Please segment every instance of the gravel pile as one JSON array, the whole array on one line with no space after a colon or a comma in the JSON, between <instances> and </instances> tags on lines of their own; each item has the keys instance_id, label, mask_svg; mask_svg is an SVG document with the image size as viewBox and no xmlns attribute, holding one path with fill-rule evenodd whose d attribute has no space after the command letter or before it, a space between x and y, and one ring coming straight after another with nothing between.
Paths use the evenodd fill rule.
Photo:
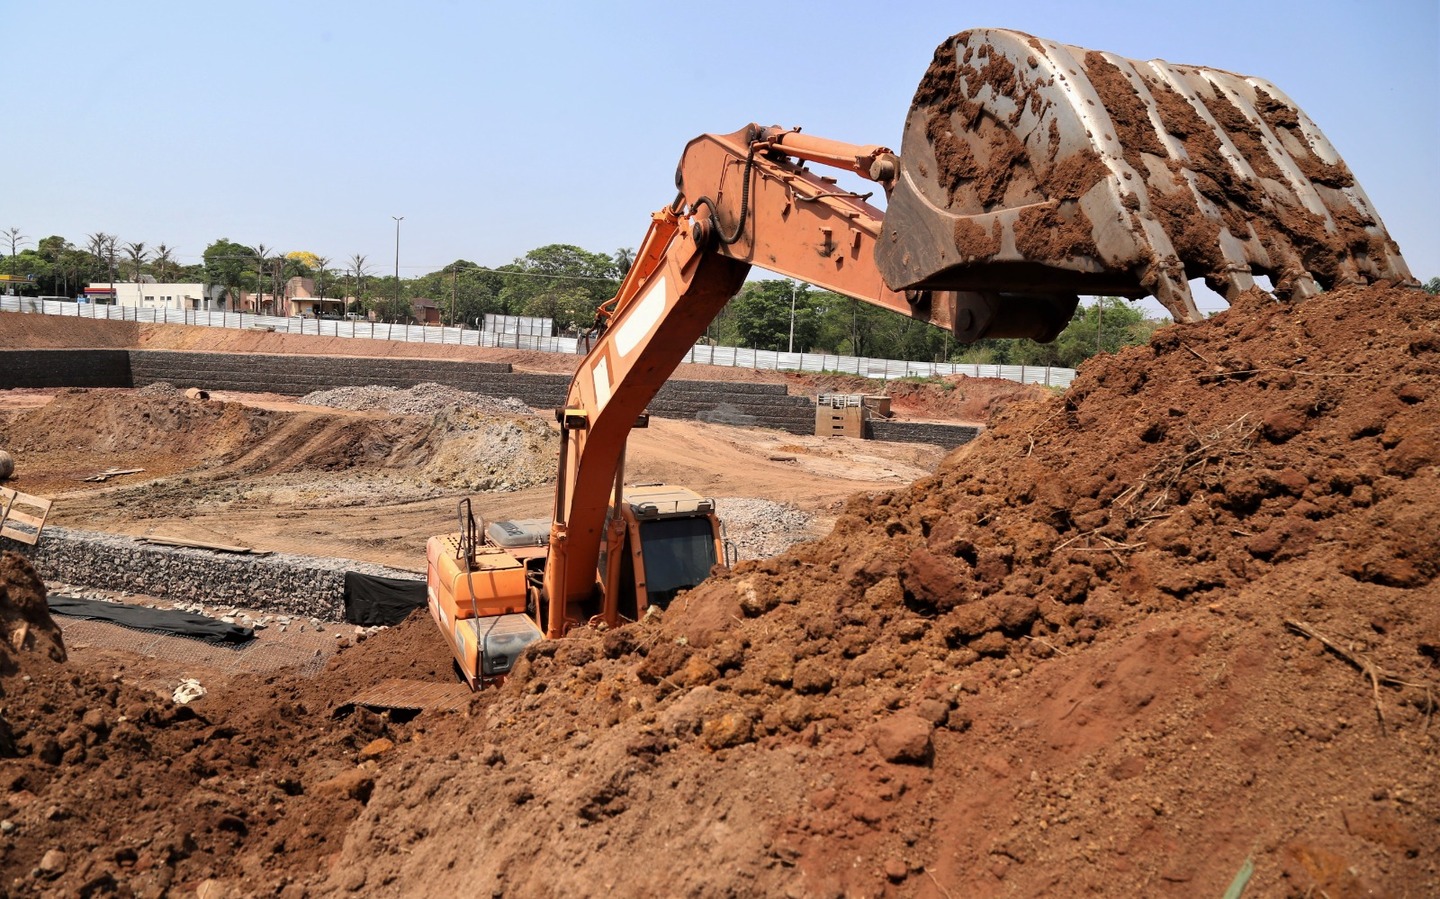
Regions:
<instances>
[{"instance_id":1,"label":"gravel pile","mask_svg":"<svg viewBox=\"0 0 1440 899\"><path fill-rule=\"evenodd\" d=\"M149 397L172 398L184 398L184 390L168 382L162 381L155 381L137 390L138 394Z\"/></svg>"},{"instance_id":2,"label":"gravel pile","mask_svg":"<svg viewBox=\"0 0 1440 899\"><path fill-rule=\"evenodd\" d=\"M425 382L409 388L397 388L373 385L344 387L312 392L299 399L302 404L358 411L384 411L396 414L430 415L454 409L483 411L511 415L532 415L532 409L521 400L511 397L499 398L466 391L433 382Z\"/></svg>"},{"instance_id":3,"label":"gravel pile","mask_svg":"<svg viewBox=\"0 0 1440 899\"><path fill-rule=\"evenodd\" d=\"M735 546L740 560L768 558L783 552L798 543L809 541L819 536L815 531L813 516L792 506L758 498L738 497L716 498L717 513L723 523L727 540Z\"/></svg>"}]
</instances>

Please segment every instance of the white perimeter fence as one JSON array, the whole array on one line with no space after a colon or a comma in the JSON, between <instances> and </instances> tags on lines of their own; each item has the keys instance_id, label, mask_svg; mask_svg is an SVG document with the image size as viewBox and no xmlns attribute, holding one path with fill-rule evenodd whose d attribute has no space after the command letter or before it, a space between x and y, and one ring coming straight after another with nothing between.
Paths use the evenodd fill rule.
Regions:
<instances>
[{"instance_id":1,"label":"white perimeter fence","mask_svg":"<svg viewBox=\"0 0 1440 899\"><path fill-rule=\"evenodd\" d=\"M331 337L375 339L434 344L509 348L575 355L579 352L577 338L536 336L448 327L379 323L364 321L278 317L246 313L128 307L9 296L0 297L0 311L35 313L88 318L233 328L272 330L276 332ZM729 367L821 373L842 373L883 380L952 375L998 379L1063 388L1069 386L1075 375L1074 369L1044 366L937 363L864 358L830 354L782 352L697 344L683 362Z\"/></svg>"}]
</instances>

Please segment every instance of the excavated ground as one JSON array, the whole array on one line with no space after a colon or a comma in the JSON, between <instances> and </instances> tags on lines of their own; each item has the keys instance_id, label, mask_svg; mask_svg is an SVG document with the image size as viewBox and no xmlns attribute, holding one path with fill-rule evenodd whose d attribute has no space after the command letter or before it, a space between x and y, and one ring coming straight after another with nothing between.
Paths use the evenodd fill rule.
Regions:
<instances>
[{"instance_id":1,"label":"excavated ground","mask_svg":"<svg viewBox=\"0 0 1440 899\"><path fill-rule=\"evenodd\" d=\"M504 687L406 722L344 709L348 696L387 677L449 678L449 657L423 616L339 652L318 677L238 677L189 706L176 706L104 670L55 660L51 626L33 613L42 588L15 556L0 562L0 620L8 630L0 772L0 883L10 892L247 895L536 895L855 896L1216 895L1248 877L1247 896L1424 896L1440 894L1440 822L1434 713L1440 685L1440 408L1440 303L1417 290L1341 289L1290 308L1256 292L1211 321L1162 329L1149 345L1090 362L1066 395L1004 408L984 435L907 488L853 496L829 535L772 559L740 563L641 624L536 645Z\"/></svg>"}]
</instances>

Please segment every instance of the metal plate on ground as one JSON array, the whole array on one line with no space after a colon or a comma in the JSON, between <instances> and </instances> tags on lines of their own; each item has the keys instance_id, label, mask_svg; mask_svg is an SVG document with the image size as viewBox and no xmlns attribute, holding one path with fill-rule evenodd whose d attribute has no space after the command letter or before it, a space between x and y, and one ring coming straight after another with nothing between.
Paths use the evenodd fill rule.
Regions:
<instances>
[{"instance_id":1,"label":"metal plate on ground","mask_svg":"<svg viewBox=\"0 0 1440 899\"><path fill-rule=\"evenodd\" d=\"M373 710L384 709L439 711L458 709L466 704L473 694L465 683L440 683L407 679L388 679L350 698L337 712L348 707L365 707Z\"/></svg>"}]
</instances>

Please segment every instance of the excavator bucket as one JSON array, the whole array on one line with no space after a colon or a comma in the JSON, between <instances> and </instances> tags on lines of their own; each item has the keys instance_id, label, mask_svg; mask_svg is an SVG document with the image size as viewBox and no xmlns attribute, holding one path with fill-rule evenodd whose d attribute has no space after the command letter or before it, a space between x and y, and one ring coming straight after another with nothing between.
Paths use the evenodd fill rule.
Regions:
<instances>
[{"instance_id":1,"label":"excavator bucket","mask_svg":"<svg viewBox=\"0 0 1440 899\"><path fill-rule=\"evenodd\" d=\"M1230 300L1265 274L1280 299L1299 299L1331 286L1378 281L1416 284L1368 198L1320 129L1285 94L1265 80L1197 66L1144 62L1039 39L1013 30L964 31L939 47L909 110L902 142L900 171L891 193L875 260L891 289L933 289L1022 294L1154 295L1179 322L1200 319L1188 282L1197 277Z\"/></svg>"}]
</instances>

